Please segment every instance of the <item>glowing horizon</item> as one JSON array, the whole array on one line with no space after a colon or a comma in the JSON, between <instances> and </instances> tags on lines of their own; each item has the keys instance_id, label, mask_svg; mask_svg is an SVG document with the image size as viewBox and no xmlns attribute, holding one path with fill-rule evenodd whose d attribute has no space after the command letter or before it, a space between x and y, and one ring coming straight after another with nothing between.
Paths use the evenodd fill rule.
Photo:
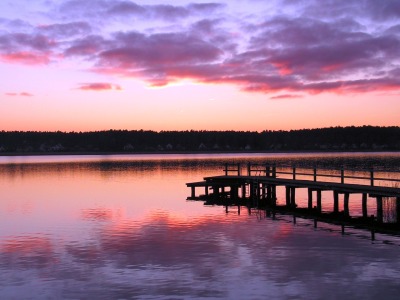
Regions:
<instances>
[{"instance_id":1,"label":"glowing horizon","mask_svg":"<svg viewBox=\"0 0 400 300\"><path fill-rule=\"evenodd\" d=\"M0 130L69 131L93 131L115 129L140 130L238 130L242 131L287 130L341 126L399 126L400 66L400 17L398 1L390 0L380 4L373 0L353 1L329 1L323 4L314 0L293 3L285 0L265 1L220 0L215 2L178 0L168 3L159 1L97 0L83 2L78 0L38 1L17 0L0 4L0 68L3 75L0 87Z\"/></svg>"}]
</instances>

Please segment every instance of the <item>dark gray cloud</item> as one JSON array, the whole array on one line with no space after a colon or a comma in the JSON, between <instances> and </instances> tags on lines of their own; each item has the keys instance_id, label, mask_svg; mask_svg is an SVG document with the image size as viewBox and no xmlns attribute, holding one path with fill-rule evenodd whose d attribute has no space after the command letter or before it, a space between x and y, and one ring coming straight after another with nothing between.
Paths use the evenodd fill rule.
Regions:
<instances>
[{"instance_id":1,"label":"dark gray cloud","mask_svg":"<svg viewBox=\"0 0 400 300\"><path fill-rule=\"evenodd\" d=\"M160 20L174 21L194 15L208 14L221 9L226 6L224 4L216 3L191 3L187 5L157 4L153 5L139 4L133 1L125 0L95 0L82 2L78 0L70 0L64 2L57 11L57 13L63 16L67 16L72 13L75 13L80 16L99 17L105 17L109 16L116 17L124 17L131 16L141 18L162 19Z\"/></svg>"},{"instance_id":2,"label":"dark gray cloud","mask_svg":"<svg viewBox=\"0 0 400 300\"><path fill-rule=\"evenodd\" d=\"M62 38L67 37L72 37L78 35L85 35L89 34L92 30L90 25L86 22L81 22L59 23L47 25L42 25L38 27L38 31L56 38L58 37Z\"/></svg>"},{"instance_id":3,"label":"dark gray cloud","mask_svg":"<svg viewBox=\"0 0 400 300\"><path fill-rule=\"evenodd\" d=\"M294 6L302 10L303 13L315 17L333 18L344 17L360 17L360 16L372 19L378 21L397 20L400 16L400 2L397 0L387 0L383 1L369 0L324 0L323 2L316 0L306 0L300 1L284 0L281 2L285 5Z\"/></svg>"}]
</instances>

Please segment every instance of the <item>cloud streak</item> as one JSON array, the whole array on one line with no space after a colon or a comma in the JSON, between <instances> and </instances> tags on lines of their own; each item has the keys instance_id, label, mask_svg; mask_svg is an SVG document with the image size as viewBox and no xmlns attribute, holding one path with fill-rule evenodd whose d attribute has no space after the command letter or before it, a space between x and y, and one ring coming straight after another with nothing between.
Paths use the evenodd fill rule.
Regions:
<instances>
[{"instance_id":1,"label":"cloud streak","mask_svg":"<svg viewBox=\"0 0 400 300\"><path fill-rule=\"evenodd\" d=\"M26 92L14 93L16 92L8 92L4 94L7 96L17 96L30 97L34 96L33 94Z\"/></svg>"},{"instance_id":2,"label":"cloud streak","mask_svg":"<svg viewBox=\"0 0 400 300\"><path fill-rule=\"evenodd\" d=\"M123 89L120 86L120 85L108 83L102 83L96 82L98 83L81 83L79 87L77 88L78 90L89 91L96 91L115 90L119 90Z\"/></svg>"}]
</instances>

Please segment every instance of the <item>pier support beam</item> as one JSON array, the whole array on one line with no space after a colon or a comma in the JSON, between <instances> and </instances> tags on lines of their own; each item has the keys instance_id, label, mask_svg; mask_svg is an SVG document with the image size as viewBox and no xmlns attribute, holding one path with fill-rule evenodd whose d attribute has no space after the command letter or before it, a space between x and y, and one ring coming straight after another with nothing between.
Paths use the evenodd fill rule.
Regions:
<instances>
[{"instance_id":1,"label":"pier support beam","mask_svg":"<svg viewBox=\"0 0 400 300\"><path fill-rule=\"evenodd\" d=\"M214 195L215 195L219 196L220 192L219 187L217 186L212 186L213 191Z\"/></svg>"},{"instance_id":2,"label":"pier support beam","mask_svg":"<svg viewBox=\"0 0 400 300\"><path fill-rule=\"evenodd\" d=\"M375 199L377 199L377 222L382 223L383 223L383 205L382 196L379 196Z\"/></svg>"},{"instance_id":3,"label":"pier support beam","mask_svg":"<svg viewBox=\"0 0 400 300\"><path fill-rule=\"evenodd\" d=\"M289 207L290 207L290 203L291 203L290 199L290 195L291 191L290 192L290 187L286 186L286 206Z\"/></svg>"},{"instance_id":4,"label":"pier support beam","mask_svg":"<svg viewBox=\"0 0 400 300\"><path fill-rule=\"evenodd\" d=\"M290 199L291 197L290 202L291 209L292 208L296 208L295 195L295 187L293 187L291 188Z\"/></svg>"},{"instance_id":5,"label":"pier support beam","mask_svg":"<svg viewBox=\"0 0 400 300\"><path fill-rule=\"evenodd\" d=\"M276 185L272 186L272 198L276 205L277 196L276 198L276 186L274 186Z\"/></svg>"},{"instance_id":6,"label":"pier support beam","mask_svg":"<svg viewBox=\"0 0 400 300\"><path fill-rule=\"evenodd\" d=\"M312 189L309 188L308 191L308 209L311 210L313 206L313 200Z\"/></svg>"},{"instance_id":7,"label":"pier support beam","mask_svg":"<svg viewBox=\"0 0 400 300\"><path fill-rule=\"evenodd\" d=\"M250 199L254 199L255 193L255 187L253 182L250 182L249 186L250 190Z\"/></svg>"},{"instance_id":8,"label":"pier support beam","mask_svg":"<svg viewBox=\"0 0 400 300\"><path fill-rule=\"evenodd\" d=\"M193 185L191 188L192 192L192 197L191 195L192 198L196 197L196 189Z\"/></svg>"},{"instance_id":9,"label":"pier support beam","mask_svg":"<svg viewBox=\"0 0 400 300\"><path fill-rule=\"evenodd\" d=\"M400 223L400 197L397 197L396 200L396 215L397 223Z\"/></svg>"},{"instance_id":10,"label":"pier support beam","mask_svg":"<svg viewBox=\"0 0 400 300\"><path fill-rule=\"evenodd\" d=\"M367 206L367 195L368 194L364 193L362 195L362 214L364 218L367 218L368 217Z\"/></svg>"},{"instance_id":11,"label":"pier support beam","mask_svg":"<svg viewBox=\"0 0 400 300\"><path fill-rule=\"evenodd\" d=\"M245 199L246 197L246 184L243 184L241 188L242 190L242 198Z\"/></svg>"},{"instance_id":12,"label":"pier support beam","mask_svg":"<svg viewBox=\"0 0 400 300\"><path fill-rule=\"evenodd\" d=\"M276 192L276 186L272 186L271 189L271 202L273 207L277 206L276 205L276 199L277 201Z\"/></svg>"},{"instance_id":13,"label":"pier support beam","mask_svg":"<svg viewBox=\"0 0 400 300\"><path fill-rule=\"evenodd\" d=\"M322 199L321 190L317 190L317 211L320 212L322 211Z\"/></svg>"},{"instance_id":14,"label":"pier support beam","mask_svg":"<svg viewBox=\"0 0 400 300\"><path fill-rule=\"evenodd\" d=\"M333 192L334 196L334 213L338 213L339 211L339 193L336 191Z\"/></svg>"},{"instance_id":15,"label":"pier support beam","mask_svg":"<svg viewBox=\"0 0 400 300\"><path fill-rule=\"evenodd\" d=\"M266 184L264 183L261 184L262 194L262 198L265 199L266 197Z\"/></svg>"},{"instance_id":16,"label":"pier support beam","mask_svg":"<svg viewBox=\"0 0 400 300\"><path fill-rule=\"evenodd\" d=\"M231 199L237 199L238 197L238 186L232 186L230 187L231 191L230 193L231 195Z\"/></svg>"},{"instance_id":17,"label":"pier support beam","mask_svg":"<svg viewBox=\"0 0 400 300\"><path fill-rule=\"evenodd\" d=\"M268 205L272 205L272 189L270 185L268 185L267 188L267 203Z\"/></svg>"},{"instance_id":18,"label":"pier support beam","mask_svg":"<svg viewBox=\"0 0 400 300\"><path fill-rule=\"evenodd\" d=\"M349 215L349 193L345 192L347 193L344 193L344 216L349 217L350 213Z\"/></svg>"}]
</instances>

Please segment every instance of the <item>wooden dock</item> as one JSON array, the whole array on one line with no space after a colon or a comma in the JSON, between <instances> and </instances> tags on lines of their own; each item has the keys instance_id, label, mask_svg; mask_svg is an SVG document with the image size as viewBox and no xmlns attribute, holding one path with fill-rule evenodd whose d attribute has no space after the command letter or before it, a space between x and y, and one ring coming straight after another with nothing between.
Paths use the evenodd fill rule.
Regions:
<instances>
[{"instance_id":1,"label":"wooden dock","mask_svg":"<svg viewBox=\"0 0 400 300\"><path fill-rule=\"evenodd\" d=\"M261 208L278 209L276 188L282 185L285 189L285 204L282 208L286 210L299 211L320 215L323 211L322 193L332 192L332 199L324 201L333 201L333 211L324 213L328 213L332 216L339 216L343 218L351 219L349 211L349 200L351 194L360 194L362 213L362 218L367 219L371 218L367 208L368 201L376 201L376 211L372 214L377 223L383 224L383 199L389 197L394 199L397 219L397 223L400 224L400 172L394 172L392 177L378 177L383 173L371 170L361 172L361 174L368 174L368 176L354 175L354 171L341 169L339 170L311 169L272 165L268 164L262 165L247 164L247 173L243 174L241 164L225 164L224 175L205 177L203 181L189 183L185 184L191 188L191 195L187 200L199 200L217 203L226 203L226 205L242 205L246 203ZM296 189L308 189L308 198L307 207L300 208L296 202ZM343 211L339 211L339 196L343 194ZM199 188L204 190L204 194L195 193Z\"/></svg>"}]
</instances>

